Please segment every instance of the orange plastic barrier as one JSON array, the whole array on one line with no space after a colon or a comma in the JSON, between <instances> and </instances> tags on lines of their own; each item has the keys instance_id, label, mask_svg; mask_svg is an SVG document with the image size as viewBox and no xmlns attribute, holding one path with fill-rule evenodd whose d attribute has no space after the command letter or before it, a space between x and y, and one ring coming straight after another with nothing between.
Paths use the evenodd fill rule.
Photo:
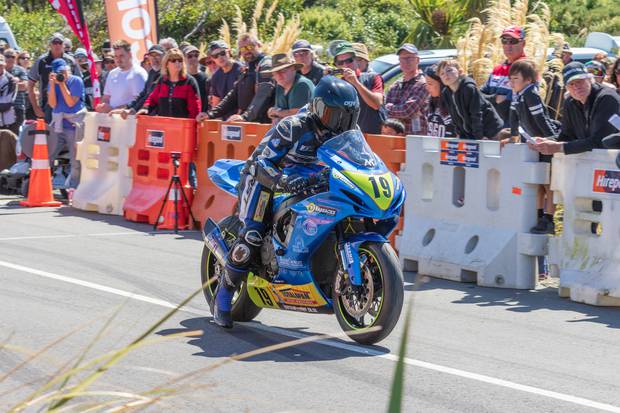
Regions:
<instances>
[{"instance_id":1,"label":"orange plastic barrier","mask_svg":"<svg viewBox=\"0 0 620 413\"><path fill-rule=\"evenodd\" d=\"M196 219L203 225L207 218L217 221L231 214L236 203L236 198L220 189L212 183L207 174L207 168L213 165L216 160L225 158L245 160L250 156L266 132L272 127L268 124L248 123L229 123L216 120L209 120L201 123L198 127L198 150L196 162L198 186L192 206L192 211Z\"/></svg>"},{"instance_id":2,"label":"orange plastic barrier","mask_svg":"<svg viewBox=\"0 0 620 413\"><path fill-rule=\"evenodd\" d=\"M406 137L396 136L378 135L366 134L366 139L372 149L384 162L389 170L397 175L401 169L401 165L405 163L406 141ZM402 230L404 222L404 207L401 213L401 218L396 229L389 238L391 243L395 248L395 236Z\"/></svg>"},{"instance_id":3,"label":"orange plastic barrier","mask_svg":"<svg viewBox=\"0 0 620 413\"><path fill-rule=\"evenodd\" d=\"M133 181L131 190L124 203L123 209L125 218L131 221L155 223L174 170L172 161L171 152L180 152L179 167L177 172L184 190L191 202L192 190L188 183L189 164L192 160L196 146L196 122L192 119L185 119L161 117L138 116L137 120L135 144L129 151L129 166L132 170ZM181 194L178 194L178 205L180 212L179 228L188 228L188 211L182 211ZM172 228L174 224L174 215L164 211L163 216L159 221L159 228ZM165 205L174 208L174 202L170 199Z\"/></svg>"}]
</instances>

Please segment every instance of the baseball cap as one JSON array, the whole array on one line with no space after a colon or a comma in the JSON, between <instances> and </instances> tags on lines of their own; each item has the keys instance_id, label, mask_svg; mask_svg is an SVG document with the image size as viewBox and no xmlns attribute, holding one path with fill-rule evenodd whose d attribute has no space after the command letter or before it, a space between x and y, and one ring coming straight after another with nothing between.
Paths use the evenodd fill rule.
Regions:
<instances>
[{"instance_id":1,"label":"baseball cap","mask_svg":"<svg viewBox=\"0 0 620 413\"><path fill-rule=\"evenodd\" d=\"M302 39L301 39L292 44L292 52L296 51L307 50L311 51L313 50L311 45L309 41Z\"/></svg>"},{"instance_id":2,"label":"baseball cap","mask_svg":"<svg viewBox=\"0 0 620 413\"><path fill-rule=\"evenodd\" d=\"M83 48L79 48L75 50L74 57L87 57L87 53L85 49Z\"/></svg>"},{"instance_id":3,"label":"baseball cap","mask_svg":"<svg viewBox=\"0 0 620 413\"><path fill-rule=\"evenodd\" d=\"M400 54L401 51L406 51L410 53L417 54L418 54L418 50L416 46L414 44L408 43L404 43L397 51L397 55Z\"/></svg>"},{"instance_id":4,"label":"baseball cap","mask_svg":"<svg viewBox=\"0 0 620 413\"><path fill-rule=\"evenodd\" d=\"M565 41L562 47L562 53L568 53L572 55L573 53L572 48L571 50L569 43Z\"/></svg>"},{"instance_id":5,"label":"baseball cap","mask_svg":"<svg viewBox=\"0 0 620 413\"><path fill-rule=\"evenodd\" d=\"M564 84L566 85L574 80L591 78L591 76L588 72L584 64L580 62L572 62L566 65L565 65L562 72Z\"/></svg>"},{"instance_id":6,"label":"baseball cap","mask_svg":"<svg viewBox=\"0 0 620 413\"><path fill-rule=\"evenodd\" d=\"M158 44L155 44L148 49L148 54L155 53L161 55L163 55L165 52L164 48Z\"/></svg>"},{"instance_id":7,"label":"baseball cap","mask_svg":"<svg viewBox=\"0 0 620 413\"><path fill-rule=\"evenodd\" d=\"M589 61L585 63L585 69L595 77L604 77L606 73L606 67L602 62L598 61Z\"/></svg>"},{"instance_id":8,"label":"baseball cap","mask_svg":"<svg viewBox=\"0 0 620 413\"><path fill-rule=\"evenodd\" d=\"M519 40L523 40L525 37L525 31L522 27L514 25L508 27L503 30L500 37L505 37L505 36L514 38Z\"/></svg>"},{"instance_id":9,"label":"baseball cap","mask_svg":"<svg viewBox=\"0 0 620 413\"><path fill-rule=\"evenodd\" d=\"M350 42L343 42L339 44L335 47L334 53L334 57L338 56L339 55L349 53L355 54L355 50Z\"/></svg>"},{"instance_id":10,"label":"baseball cap","mask_svg":"<svg viewBox=\"0 0 620 413\"><path fill-rule=\"evenodd\" d=\"M190 45L188 45L183 49L183 53L186 55L192 52L199 52L199 50L196 46Z\"/></svg>"},{"instance_id":11,"label":"baseball cap","mask_svg":"<svg viewBox=\"0 0 620 413\"><path fill-rule=\"evenodd\" d=\"M208 53L211 54L214 50L221 49L229 49L229 47L225 41L221 40L217 40L209 43L208 48Z\"/></svg>"},{"instance_id":12,"label":"baseball cap","mask_svg":"<svg viewBox=\"0 0 620 413\"><path fill-rule=\"evenodd\" d=\"M57 58L52 61L52 71L55 73L59 73L60 71L68 69L68 67L65 60L61 58Z\"/></svg>"},{"instance_id":13,"label":"baseball cap","mask_svg":"<svg viewBox=\"0 0 620 413\"><path fill-rule=\"evenodd\" d=\"M361 58L369 62L370 60L368 52L368 50L365 44L361 43L352 43L353 48L355 52L356 57Z\"/></svg>"},{"instance_id":14,"label":"baseball cap","mask_svg":"<svg viewBox=\"0 0 620 413\"><path fill-rule=\"evenodd\" d=\"M51 43L54 41L59 41L64 43L65 39L65 37L60 33L56 32L49 37L49 43Z\"/></svg>"}]
</instances>

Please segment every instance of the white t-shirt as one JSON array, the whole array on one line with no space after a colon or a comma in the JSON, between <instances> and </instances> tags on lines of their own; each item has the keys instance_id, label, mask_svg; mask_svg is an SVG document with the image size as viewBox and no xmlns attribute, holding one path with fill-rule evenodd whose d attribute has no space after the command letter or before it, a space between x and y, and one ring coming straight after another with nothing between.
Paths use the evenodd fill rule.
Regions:
<instances>
[{"instance_id":1,"label":"white t-shirt","mask_svg":"<svg viewBox=\"0 0 620 413\"><path fill-rule=\"evenodd\" d=\"M104 95L110 96L110 105L114 108L129 104L137 96L141 93L145 85L148 74L142 67L133 65L130 69L123 71L118 67L113 69L107 76L105 84Z\"/></svg>"}]
</instances>

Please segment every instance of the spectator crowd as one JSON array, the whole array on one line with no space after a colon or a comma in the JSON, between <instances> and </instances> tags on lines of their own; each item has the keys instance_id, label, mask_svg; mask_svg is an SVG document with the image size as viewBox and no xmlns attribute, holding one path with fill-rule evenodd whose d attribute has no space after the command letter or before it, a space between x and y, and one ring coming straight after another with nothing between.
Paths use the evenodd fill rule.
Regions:
<instances>
[{"instance_id":1,"label":"spectator crowd","mask_svg":"<svg viewBox=\"0 0 620 413\"><path fill-rule=\"evenodd\" d=\"M367 45L340 41L331 51L331 61L320 63L313 47L307 40L297 39L288 51L267 56L259 39L248 33L242 35L233 47L222 40L210 41L204 53L193 45L167 38L150 48L140 64L134 63L130 46L126 41L106 42L94 60L100 81L101 98L96 102L87 52L81 48L74 49L70 40L56 32L48 38L48 51L34 60L27 51L18 51L0 44L0 128L17 135L24 120L44 118L70 147L74 144L85 112L118 113L124 118L133 114L187 118L274 123L305 108L315 87L324 75L338 76L351 84L357 92L361 108L358 125L364 133L402 135L411 134L470 139L499 139L503 145L522 141L541 154L541 161L548 162L553 152L578 153L602 147L601 138L617 131L607 120L620 111L620 58L613 61L602 55L584 64L572 60L572 51L567 43L559 53L562 66L559 71L543 73L525 53L525 29L512 25L503 30L500 37L505 60L495 68L481 88L463 70L457 60L448 59L420 70L420 53L415 45L406 43L396 50L402 77L386 88L381 75L372 71ZM541 221L537 231L550 231L549 217L553 210L548 190L541 190Z\"/></svg>"}]
</instances>

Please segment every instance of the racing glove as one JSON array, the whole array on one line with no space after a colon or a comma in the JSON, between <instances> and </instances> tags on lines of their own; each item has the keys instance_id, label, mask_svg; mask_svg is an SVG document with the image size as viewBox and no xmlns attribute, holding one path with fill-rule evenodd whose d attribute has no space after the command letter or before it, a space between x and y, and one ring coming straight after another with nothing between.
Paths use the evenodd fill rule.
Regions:
<instances>
[{"instance_id":1,"label":"racing glove","mask_svg":"<svg viewBox=\"0 0 620 413\"><path fill-rule=\"evenodd\" d=\"M310 182L307 177L295 174L295 175L282 176L279 182L278 186L282 188L285 192L292 193L297 193L301 192L309 186L310 186Z\"/></svg>"}]
</instances>

